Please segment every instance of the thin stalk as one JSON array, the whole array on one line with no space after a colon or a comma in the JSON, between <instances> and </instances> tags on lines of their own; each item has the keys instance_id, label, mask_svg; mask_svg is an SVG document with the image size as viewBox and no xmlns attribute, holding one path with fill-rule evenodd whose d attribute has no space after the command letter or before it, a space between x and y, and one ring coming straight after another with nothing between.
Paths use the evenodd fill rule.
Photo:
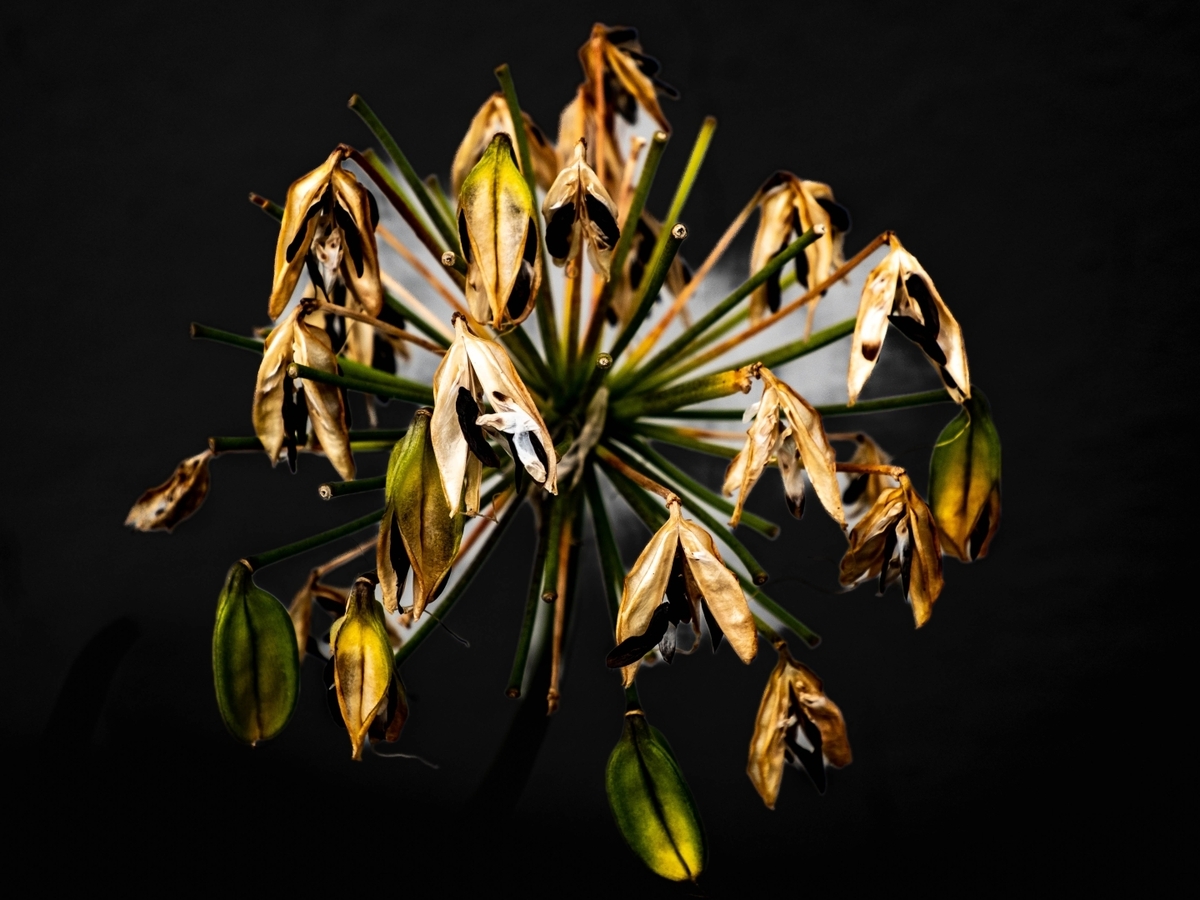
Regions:
<instances>
[{"instance_id":1,"label":"thin stalk","mask_svg":"<svg viewBox=\"0 0 1200 900\"><path fill-rule=\"evenodd\" d=\"M440 318L431 311L410 291L399 282L385 272L380 272L381 281L388 291L393 292L402 301L414 310L418 311L427 321L439 328L445 328ZM447 292L448 303L454 311L464 315L468 314L466 307L449 292ZM450 334L448 328L445 333Z\"/></svg>"},{"instance_id":2,"label":"thin stalk","mask_svg":"<svg viewBox=\"0 0 1200 900\"><path fill-rule=\"evenodd\" d=\"M846 462L837 462L835 471L851 474L875 474L888 476L896 479L907 478L906 468L900 466L877 464L858 464Z\"/></svg>"},{"instance_id":3,"label":"thin stalk","mask_svg":"<svg viewBox=\"0 0 1200 900\"><path fill-rule=\"evenodd\" d=\"M684 420L741 420L745 414L745 409L715 409L685 410L681 409L670 412L662 417Z\"/></svg>"},{"instance_id":4,"label":"thin stalk","mask_svg":"<svg viewBox=\"0 0 1200 900\"><path fill-rule=\"evenodd\" d=\"M681 224L675 224L669 230L664 226L659 238L666 234L665 240L657 244L652 258L640 284L638 304L634 312L626 322L617 339L609 351L613 359L618 359L630 342L647 315L655 299L658 295L681 244L687 238L687 228Z\"/></svg>"},{"instance_id":5,"label":"thin stalk","mask_svg":"<svg viewBox=\"0 0 1200 900\"><path fill-rule=\"evenodd\" d=\"M566 371L571 374L574 367L577 353L582 301L582 253L579 258L569 263L565 275L565 288L564 305L566 313L566 319L564 324L562 354Z\"/></svg>"},{"instance_id":6,"label":"thin stalk","mask_svg":"<svg viewBox=\"0 0 1200 900\"><path fill-rule=\"evenodd\" d=\"M531 386L543 394L548 392L557 397L557 392L562 389L551 376L549 371L528 334L523 328L517 327L501 336L502 341L512 354L523 362L533 375Z\"/></svg>"},{"instance_id":7,"label":"thin stalk","mask_svg":"<svg viewBox=\"0 0 1200 900\"><path fill-rule=\"evenodd\" d=\"M726 514L732 514L735 507L733 503L696 481L640 439L631 436L627 439L632 448L669 478L673 479L684 490L690 493L701 501ZM741 523L772 540L778 536L780 528L777 524L744 510L741 517Z\"/></svg>"},{"instance_id":8,"label":"thin stalk","mask_svg":"<svg viewBox=\"0 0 1200 900\"><path fill-rule=\"evenodd\" d=\"M650 495L634 482L624 475L621 469L610 467L605 474L610 482L632 510L654 534L668 519L667 511L652 500Z\"/></svg>"},{"instance_id":9,"label":"thin stalk","mask_svg":"<svg viewBox=\"0 0 1200 900\"><path fill-rule=\"evenodd\" d=\"M649 438L715 456L731 459L737 455L737 449L716 444L698 439L677 428L638 421L631 424L628 429L636 434Z\"/></svg>"},{"instance_id":10,"label":"thin stalk","mask_svg":"<svg viewBox=\"0 0 1200 900\"><path fill-rule=\"evenodd\" d=\"M352 521L296 542L246 558L245 561L252 571L265 567L354 533L379 522L385 510L380 509Z\"/></svg>"},{"instance_id":11,"label":"thin stalk","mask_svg":"<svg viewBox=\"0 0 1200 900\"><path fill-rule=\"evenodd\" d=\"M748 309L743 308L684 347L669 364L676 363L678 368L661 370L638 386L638 392L643 393L654 390L675 380L691 369L685 369L692 354L713 343L745 321L748 317Z\"/></svg>"},{"instance_id":12,"label":"thin stalk","mask_svg":"<svg viewBox=\"0 0 1200 900\"><path fill-rule=\"evenodd\" d=\"M596 146L595 150L596 172L599 181L603 184L606 178L607 132L605 125L607 121L607 112L606 105L603 50L600 38L593 36L588 45L588 62L590 69L590 81L592 88L592 99L595 110L595 138Z\"/></svg>"},{"instance_id":13,"label":"thin stalk","mask_svg":"<svg viewBox=\"0 0 1200 900\"><path fill-rule=\"evenodd\" d=\"M439 619L443 619L461 596L488 559L493 549L503 534L506 527L515 517L515 511L521 505L516 502L510 502L499 512L496 524L474 558L452 587L446 590L438 600L438 619L430 618L403 643L395 655L396 666L402 665L438 625Z\"/></svg>"},{"instance_id":14,"label":"thin stalk","mask_svg":"<svg viewBox=\"0 0 1200 900\"><path fill-rule=\"evenodd\" d=\"M584 475L584 480L588 503L591 512L600 564L603 575L605 594L608 604L611 625L615 629L625 574L624 568L593 467L588 465Z\"/></svg>"},{"instance_id":15,"label":"thin stalk","mask_svg":"<svg viewBox=\"0 0 1200 900\"><path fill-rule=\"evenodd\" d=\"M538 610L538 604L542 596L543 575L550 549L560 533L553 528L554 513L552 508L551 514L545 517L541 527L534 559L518 643L505 694L511 698L519 698L524 677Z\"/></svg>"},{"instance_id":16,"label":"thin stalk","mask_svg":"<svg viewBox=\"0 0 1200 900\"><path fill-rule=\"evenodd\" d=\"M700 284L719 260L757 206L760 198L757 190L751 199L730 225L688 283L674 300L671 306L642 341L628 357L628 365L635 365L649 352L665 332L675 316L681 312Z\"/></svg>"},{"instance_id":17,"label":"thin stalk","mask_svg":"<svg viewBox=\"0 0 1200 900\"><path fill-rule=\"evenodd\" d=\"M775 648L786 647L786 643L776 630L758 616L752 613L752 617L758 632L764 638Z\"/></svg>"},{"instance_id":18,"label":"thin stalk","mask_svg":"<svg viewBox=\"0 0 1200 900\"><path fill-rule=\"evenodd\" d=\"M321 484L318 489L319 496L323 499L327 500L342 496L358 493L385 489L386 483L386 476L375 477L338 482L332 482Z\"/></svg>"},{"instance_id":19,"label":"thin stalk","mask_svg":"<svg viewBox=\"0 0 1200 900\"><path fill-rule=\"evenodd\" d=\"M571 599L568 582L571 573L570 558L572 551L573 517L564 522L557 550L558 559L557 564L556 593L551 640L551 668L549 688L547 694L547 715L557 712L560 695L559 682L561 677L564 631L566 609Z\"/></svg>"},{"instance_id":20,"label":"thin stalk","mask_svg":"<svg viewBox=\"0 0 1200 900\"><path fill-rule=\"evenodd\" d=\"M270 217L277 222L282 221L284 211L282 207L265 197L253 192L249 194L250 202L264 211Z\"/></svg>"},{"instance_id":21,"label":"thin stalk","mask_svg":"<svg viewBox=\"0 0 1200 900\"><path fill-rule=\"evenodd\" d=\"M892 232L884 232L876 237L854 256L825 280L797 299L739 333L704 352L689 359L686 364L676 369L675 374L680 375L693 370L711 360L715 359L778 322L786 316L818 298L827 290L847 275L877 249L890 239ZM806 338L810 336L806 326Z\"/></svg>"},{"instance_id":22,"label":"thin stalk","mask_svg":"<svg viewBox=\"0 0 1200 900\"><path fill-rule=\"evenodd\" d=\"M643 489L661 497L669 504L673 502L681 502L677 494L628 463L626 455L620 452L618 448L601 445L595 448L595 453L598 459L611 469L621 473L624 477L633 482Z\"/></svg>"},{"instance_id":23,"label":"thin stalk","mask_svg":"<svg viewBox=\"0 0 1200 900\"><path fill-rule=\"evenodd\" d=\"M433 395L430 387L413 382L409 382L403 386L395 384L379 382L362 378L354 378L326 372L321 370L295 363L288 365L288 375L292 378L303 378L321 383L332 385L363 393L389 397L429 405L433 404Z\"/></svg>"},{"instance_id":24,"label":"thin stalk","mask_svg":"<svg viewBox=\"0 0 1200 900\"><path fill-rule=\"evenodd\" d=\"M444 217L451 222L455 222L455 214L450 202L449 198L443 190L436 174L430 174L422 181L436 202Z\"/></svg>"},{"instance_id":25,"label":"thin stalk","mask_svg":"<svg viewBox=\"0 0 1200 900\"><path fill-rule=\"evenodd\" d=\"M715 324L758 287L764 283L787 263L825 232L824 228L819 225L801 235L767 263L763 268L753 275L639 369L629 373L615 389L643 380L645 376L656 371L675 357L676 353L685 347Z\"/></svg>"},{"instance_id":26,"label":"thin stalk","mask_svg":"<svg viewBox=\"0 0 1200 900\"><path fill-rule=\"evenodd\" d=\"M314 309L330 314L353 319L370 325L378 331L391 337L410 343L434 353L440 356L445 354L445 348L415 336L404 330L364 313L331 303L322 302L317 304Z\"/></svg>"},{"instance_id":27,"label":"thin stalk","mask_svg":"<svg viewBox=\"0 0 1200 900\"><path fill-rule=\"evenodd\" d=\"M689 502L688 511L695 515L710 531L714 536L728 547L748 569L755 584L764 584L769 577L766 571L743 544L732 534L727 526L717 520L700 504ZM628 467L622 472L635 481L635 476L640 476L653 483L645 471L646 466L618 445L610 444L606 447ZM598 454L600 450L606 448L597 448Z\"/></svg>"},{"instance_id":28,"label":"thin stalk","mask_svg":"<svg viewBox=\"0 0 1200 900\"><path fill-rule=\"evenodd\" d=\"M856 318L849 318L813 334L808 338L791 342L759 356L746 358L740 365L750 365L756 362L769 368L775 367L810 353L853 333L856 323Z\"/></svg>"},{"instance_id":29,"label":"thin stalk","mask_svg":"<svg viewBox=\"0 0 1200 900\"><path fill-rule=\"evenodd\" d=\"M427 309L422 306L418 308L413 307L395 296L391 290L387 290L384 294L385 303L396 312L401 315L432 340L444 348L448 348L452 342L452 335L444 325L433 318Z\"/></svg>"},{"instance_id":30,"label":"thin stalk","mask_svg":"<svg viewBox=\"0 0 1200 900\"><path fill-rule=\"evenodd\" d=\"M351 449L356 452L368 447L373 448L377 445L385 445L388 450L396 441L403 438L405 429L381 429L349 432ZM262 451L263 447L259 439L253 436L240 436L232 437L219 436L208 438L209 447L215 455L231 452ZM301 446L300 451L308 451L307 447Z\"/></svg>"},{"instance_id":31,"label":"thin stalk","mask_svg":"<svg viewBox=\"0 0 1200 900\"><path fill-rule=\"evenodd\" d=\"M444 216L440 208L390 133L383 125L360 95L356 94L349 99L348 107L356 112L379 141L398 168L430 220L438 230L446 244L453 249L457 244L457 234L453 221Z\"/></svg>"},{"instance_id":32,"label":"thin stalk","mask_svg":"<svg viewBox=\"0 0 1200 900\"><path fill-rule=\"evenodd\" d=\"M458 308L462 303L462 299L454 294L437 276L433 270L423 264L415 254L394 234L384 226L380 225L375 232L418 274L453 308Z\"/></svg>"},{"instance_id":33,"label":"thin stalk","mask_svg":"<svg viewBox=\"0 0 1200 900\"><path fill-rule=\"evenodd\" d=\"M637 187L621 227L621 233L613 253L610 269L612 276L602 291L594 300L587 329L584 336L582 358L586 359L596 355L607 309L618 279L622 277L625 261L637 231L636 224L640 219L668 139L667 133L659 131L653 135Z\"/></svg>"},{"instance_id":34,"label":"thin stalk","mask_svg":"<svg viewBox=\"0 0 1200 900\"><path fill-rule=\"evenodd\" d=\"M364 153L351 149L350 156L383 194L408 225L418 239L435 258L440 258L445 248L422 220L407 198L402 192L381 159L372 152Z\"/></svg>"},{"instance_id":35,"label":"thin stalk","mask_svg":"<svg viewBox=\"0 0 1200 900\"><path fill-rule=\"evenodd\" d=\"M765 609L786 627L803 640L810 647L817 647L821 640L820 636L813 631L765 593L756 585L739 573L735 573L744 590L748 593Z\"/></svg>"},{"instance_id":36,"label":"thin stalk","mask_svg":"<svg viewBox=\"0 0 1200 900\"><path fill-rule=\"evenodd\" d=\"M189 329L191 338L198 339L210 340L226 344L261 354L265 343L261 340L206 326L196 322L192 322Z\"/></svg>"},{"instance_id":37,"label":"thin stalk","mask_svg":"<svg viewBox=\"0 0 1200 900\"><path fill-rule=\"evenodd\" d=\"M692 405L710 400L747 392L751 386L751 378L747 368L743 367L700 377L661 391L635 394L617 402L610 409L611 418L626 420L667 414L680 407Z\"/></svg>"},{"instance_id":38,"label":"thin stalk","mask_svg":"<svg viewBox=\"0 0 1200 900\"><path fill-rule=\"evenodd\" d=\"M549 292L540 216L535 213L533 220L538 232L538 249L543 275L536 306L539 326L545 351L547 366L551 373L561 375L563 371L557 341L558 329L553 302ZM493 71L504 94L513 125L522 172L535 205L538 197L536 179L532 164L527 131L510 69L507 64L502 64Z\"/></svg>"},{"instance_id":39,"label":"thin stalk","mask_svg":"<svg viewBox=\"0 0 1200 900\"><path fill-rule=\"evenodd\" d=\"M827 405L814 407L824 417L832 417L895 410L945 402L954 402L952 398L944 388L924 392L860 401L853 405Z\"/></svg>"}]
</instances>

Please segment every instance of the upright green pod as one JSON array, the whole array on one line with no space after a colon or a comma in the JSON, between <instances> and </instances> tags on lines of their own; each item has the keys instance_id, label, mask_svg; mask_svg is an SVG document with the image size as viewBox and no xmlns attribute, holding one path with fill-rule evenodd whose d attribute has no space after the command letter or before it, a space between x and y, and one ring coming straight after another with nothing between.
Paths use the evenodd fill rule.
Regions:
<instances>
[{"instance_id":1,"label":"upright green pod","mask_svg":"<svg viewBox=\"0 0 1200 900\"><path fill-rule=\"evenodd\" d=\"M606 773L606 792L617 826L630 847L653 872L674 881L695 880L706 863L706 845L703 827L690 790L665 738L648 723L640 709L626 714L623 735L609 758Z\"/></svg>"},{"instance_id":2,"label":"upright green pod","mask_svg":"<svg viewBox=\"0 0 1200 900\"><path fill-rule=\"evenodd\" d=\"M235 738L251 745L278 735L291 718L299 693L299 657L294 627L286 610L277 598L253 584L252 571L244 560L232 565L219 598L213 640L213 671L218 705L226 727Z\"/></svg>"},{"instance_id":3,"label":"upright green pod","mask_svg":"<svg viewBox=\"0 0 1200 900\"><path fill-rule=\"evenodd\" d=\"M982 391L972 385L972 396L964 400L961 412L945 426L935 446L930 462L929 505L938 527L944 552L966 562L984 557L998 528L1001 509L1001 443L990 413L990 407Z\"/></svg>"}]
</instances>

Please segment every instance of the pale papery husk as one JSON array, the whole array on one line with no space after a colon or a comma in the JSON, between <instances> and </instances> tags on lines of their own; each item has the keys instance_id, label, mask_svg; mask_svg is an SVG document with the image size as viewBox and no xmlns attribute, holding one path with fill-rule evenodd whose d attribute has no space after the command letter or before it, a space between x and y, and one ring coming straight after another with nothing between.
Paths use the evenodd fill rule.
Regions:
<instances>
[{"instance_id":1,"label":"pale papery husk","mask_svg":"<svg viewBox=\"0 0 1200 900\"><path fill-rule=\"evenodd\" d=\"M900 483L905 495L912 548L912 559L909 577L908 598L911 604L916 627L921 627L930 619L933 606L943 588L942 556L936 524L928 507L907 478L903 477Z\"/></svg>"},{"instance_id":2,"label":"pale papery husk","mask_svg":"<svg viewBox=\"0 0 1200 900\"><path fill-rule=\"evenodd\" d=\"M277 463L287 435L283 415L283 408L288 381L287 368L294 360L294 326L302 310L298 305L288 316L276 324L264 342L263 354L258 371L252 406L252 418L256 434L273 466Z\"/></svg>"},{"instance_id":3,"label":"pale papery husk","mask_svg":"<svg viewBox=\"0 0 1200 900\"><path fill-rule=\"evenodd\" d=\"M777 390L765 383L758 410L748 430L745 445L731 461L726 471L722 490L725 496L737 495L735 506L728 523L733 528L739 524L744 504L751 490L758 480L776 449L779 436L779 399Z\"/></svg>"},{"instance_id":4,"label":"pale papery husk","mask_svg":"<svg viewBox=\"0 0 1200 900\"><path fill-rule=\"evenodd\" d=\"M467 132L457 150L451 168L451 190L454 195L458 194L467 175L478 162L496 132L506 132L516 141L514 123L503 93L497 91L483 103L472 119ZM524 109L522 115L524 121L530 155L536 182L544 190L549 188L560 168L556 151L549 143L544 134ZM518 167L521 162L518 154Z\"/></svg>"},{"instance_id":5,"label":"pale papery husk","mask_svg":"<svg viewBox=\"0 0 1200 900\"><path fill-rule=\"evenodd\" d=\"M557 218L571 215L569 239L565 248L551 246L549 237L547 247L555 264L561 266L578 258L585 244L591 267L607 281L610 277L610 268L613 251L619 236L617 225L618 212L614 201L584 157L585 144L581 141L576 147L574 157L569 165L562 169L547 192L542 208L548 236L552 236L561 225ZM594 221L587 201L589 197L596 203L602 221ZM571 207L570 212L565 208L568 203ZM565 254L555 251L565 249Z\"/></svg>"},{"instance_id":6,"label":"pale papery husk","mask_svg":"<svg viewBox=\"0 0 1200 900\"><path fill-rule=\"evenodd\" d=\"M872 506L849 533L849 545L840 563L839 581L843 586L850 587L879 576L885 562L882 558L887 531L907 515L905 494L900 487L884 489Z\"/></svg>"},{"instance_id":7,"label":"pale papery husk","mask_svg":"<svg viewBox=\"0 0 1200 900\"><path fill-rule=\"evenodd\" d=\"M165 530L169 532L181 522L196 512L206 498L210 483L209 464L213 455L212 451L206 450L201 453L182 460L166 481L145 491L131 507L124 524L139 531Z\"/></svg>"},{"instance_id":8,"label":"pale papery husk","mask_svg":"<svg viewBox=\"0 0 1200 900\"><path fill-rule=\"evenodd\" d=\"M651 538L625 577L622 597L618 612L615 631L617 645L634 636L644 634L656 609L663 601L679 540L679 527L682 520L678 504L670 504L668 519ZM622 679L625 687L632 685L641 661L622 667Z\"/></svg>"},{"instance_id":9,"label":"pale papery husk","mask_svg":"<svg viewBox=\"0 0 1200 900\"><path fill-rule=\"evenodd\" d=\"M430 424L434 451L449 510L457 510L462 500L464 479L470 469L469 461L473 456L459 422L456 406L459 389L465 387L478 402L481 390L471 369L464 342L456 338L442 359L433 377L434 408Z\"/></svg>"},{"instance_id":10,"label":"pale papery husk","mask_svg":"<svg viewBox=\"0 0 1200 900\"><path fill-rule=\"evenodd\" d=\"M748 604L735 575L724 563L710 534L692 521L680 518L678 534L688 568L709 609L734 651L744 663L751 663L757 652L757 630Z\"/></svg>"},{"instance_id":11,"label":"pale papery husk","mask_svg":"<svg viewBox=\"0 0 1200 900\"><path fill-rule=\"evenodd\" d=\"M349 432L343 390L338 386L301 378L310 419L314 436L323 451L343 480L353 480L356 468L350 447ZM298 317L293 328L294 344L293 362L332 374L338 374L338 365L328 334L323 328L310 324L302 317Z\"/></svg>"}]
</instances>

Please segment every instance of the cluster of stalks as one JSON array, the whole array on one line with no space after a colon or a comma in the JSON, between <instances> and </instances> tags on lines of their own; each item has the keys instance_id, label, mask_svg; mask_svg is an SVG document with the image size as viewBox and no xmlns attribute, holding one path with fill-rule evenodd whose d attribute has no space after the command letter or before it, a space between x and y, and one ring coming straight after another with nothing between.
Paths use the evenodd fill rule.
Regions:
<instances>
[{"instance_id":1,"label":"cluster of stalks","mask_svg":"<svg viewBox=\"0 0 1200 900\"><path fill-rule=\"evenodd\" d=\"M827 768L851 761L845 721L814 672L793 656L784 634L812 649L819 637L762 587L768 575L735 532L738 526L775 539L780 527L743 506L767 466L779 469L789 512L798 518L810 493L847 536L839 577L843 586L897 584L922 626L941 592L943 553L968 562L985 554L999 520L999 442L984 399L971 385L961 331L926 271L889 231L844 258L850 218L827 185L780 172L768 178L694 272L678 255L688 233L681 220L717 124L705 119L665 214L656 219L645 207L671 131L658 99L675 96L630 29L597 25L579 53L585 79L563 113L555 146L522 110L508 66L496 69L500 90L481 107L453 163L449 198L434 177L423 180L361 96L349 101L384 153L338 145L322 165L293 183L283 206L254 194L250 200L281 224L267 329L252 338L194 323L191 335L262 354L252 411L255 436L218 438L135 504L127 523L142 530L170 529L197 509L208 490L211 459L235 451L259 451L294 468L303 454L325 455L341 477L320 486L322 499L382 491L380 510L234 564L220 596L214 640L214 673L220 711L233 736L250 744L279 734L297 705L300 663L307 654L324 663L332 711L349 734L352 754L399 737L408 714L401 667L462 598L524 502L534 508L533 567L506 693L527 694L542 654L548 654L547 713L557 710L582 552L596 552L614 631L607 665L619 675L627 703L624 732L608 764L607 788L616 823L632 849L664 878L694 880L706 864L705 838L686 780L664 737L648 723L635 684L639 667L697 649L703 632L748 664L764 642L777 656L751 733L747 772L768 808L775 806L785 762L801 767L823 792ZM869 435L825 432L825 418L946 402L962 407L934 447L927 499ZM943 380L945 389L858 401L890 325L922 349ZM845 405L814 406L775 373L781 366L852 335ZM314 568L288 608L253 583L258 570L370 528L379 535ZM758 228L746 281L706 310L689 305L739 231L757 212ZM813 312L822 296L880 249L886 252L867 278L857 316L813 332ZM419 405L407 430L348 428L347 392L363 393L373 422L380 398ZM654 535L631 566L623 559L614 532L611 498L618 496ZM723 485L710 487L659 451L663 444L730 460ZM423 285L411 291L381 268L378 237L401 257ZM347 589L328 585L328 574L374 549L376 565ZM356 454L389 452L387 476L355 478ZM414 353L438 357L432 384L400 375ZM416 242L411 247L379 221L379 197L398 213ZM775 348L736 358L747 341L765 332L781 336ZM762 394L749 409L707 403L751 391L758 381ZM732 418L750 422L746 433L694 426ZM564 269L562 297L550 291L550 265ZM656 127L648 139L629 131L640 117ZM839 461L833 445L841 440L853 451Z\"/></svg>"}]
</instances>

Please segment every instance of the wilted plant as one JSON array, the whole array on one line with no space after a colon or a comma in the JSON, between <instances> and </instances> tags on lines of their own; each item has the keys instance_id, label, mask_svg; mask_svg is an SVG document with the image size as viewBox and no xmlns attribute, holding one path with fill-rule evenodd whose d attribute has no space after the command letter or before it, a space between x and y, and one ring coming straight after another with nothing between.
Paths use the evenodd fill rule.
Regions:
<instances>
[{"instance_id":1,"label":"wilted plant","mask_svg":"<svg viewBox=\"0 0 1200 900\"><path fill-rule=\"evenodd\" d=\"M747 496L772 463L779 469L790 514L804 513L807 481L822 508L847 535L839 579L847 588L875 579L881 593L898 580L918 627L928 621L943 586L942 552L967 562L985 555L1000 518L1000 445L988 406L970 382L962 333L929 275L890 231L843 259L850 218L828 185L781 171L768 177L694 274L677 255L688 231L679 221L717 123L705 120L668 210L657 220L644 207L670 132L658 98L675 96L631 29L597 25L579 52L585 79L563 113L555 146L521 109L507 66L496 69L501 91L483 102L452 164L453 201L433 179L422 180L362 98L350 101L399 172L400 182L380 156L339 144L320 166L294 182L282 207L254 194L250 199L281 223L264 340L194 324L192 334L262 354L251 410L255 437L210 439L210 450L184 461L168 481L139 497L126 523L141 530L171 529L204 501L212 458L233 450L261 450L295 469L301 453L324 454L342 479L321 486L322 497L383 490L386 505L377 512L234 564L219 598L212 653L219 709L233 736L250 744L276 735L293 715L304 655L324 657L331 709L349 732L353 759L376 741L397 741L408 713L401 666L461 598L523 502L534 508L533 571L507 694L519 697L537 646L549 653L548 713L556 711L586 516L590 518L615 634L607 662L626 692L624 733L610 759L605 782L617 825L633 850L662 877L694 880L705 865L706 842L691 793L666 739L647 722L634 681L640 666L692 650L705 630L715 651L724 638L745 664L756 656L761 636L778 656L756 716L746 708L750 780L769 808L777 801L785 761L804 769L823 793L826 765L845 766L852 759L845 721L814 671L792 656L783 632L811 649L820 638L761 588L768 576L733 531L739 525L774 538L780 528L745 509ZM826 433L823 419L853 412L896 410L939 401L960 404L933 451L928 505L908 476L869 435ZM942 377L946 389L857 402L891 324L921 349ZM815 406L776 374L780 366L852 334L845 405ZM256 570L378 524L379 538L314 569L288 609L252 582ZM707 310L689 317L688 302L754 212L760 215L747 281ZM812 333L812 310L826 291L883 246L888 252L867 278L856 317ZM408 430L349 430L347 392L363 393L372 419L378 398L418 403ZM654 535L628 570L619 552L602 486L606 480ZM720 492L658 453L655 442L730 459ZM426 299L446 301L443 318L381 266L379 236L425 280ZM375 547L377 568L344 589L323 583L324 575ZM396 374L411 351L441 357L430 385ZM411 248L380 223L377 193L400 214L420 246ZM355 479L355 453L391 452L386 477ZM778 347L737 360L740 345L764 331L781 335ZM751 391L758 380L763 393L748 410L711 407L706 402ZM748 420L746 435L689 428L689 420ZM622 126L644 114L658 127L648 142ZM565 272L562 297L552 293L546 255ZM338 614L322 640L312 616L321 607ZM832 445L839 440L854 446L841 462Z\"/></svg>"}]
</instances>

